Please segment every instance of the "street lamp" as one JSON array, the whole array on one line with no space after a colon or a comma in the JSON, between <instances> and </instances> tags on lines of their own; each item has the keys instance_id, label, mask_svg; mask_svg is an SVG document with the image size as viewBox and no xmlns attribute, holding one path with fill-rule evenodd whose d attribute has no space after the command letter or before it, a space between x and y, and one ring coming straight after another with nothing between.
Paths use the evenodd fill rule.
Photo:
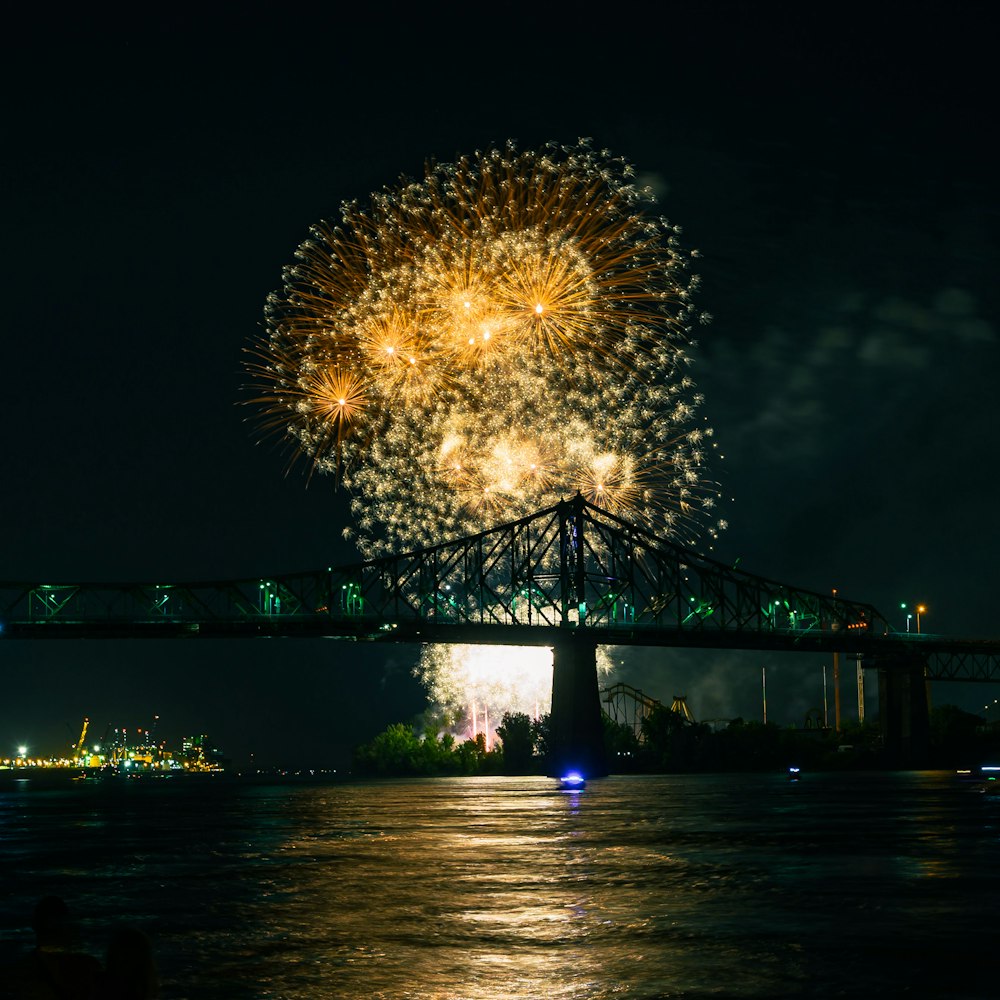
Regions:
<instances>
[{"instance_id":1,"label":"street lamp","mask_svg":"<svg viewBox=\"0 0 1000 1000\"><path fill-rule=\"evenodd\" d=\"M914 610L916 618L916 631L918 635L921 632L920 623L920 616L926 612L926 606L920 604L915 606ZM913 613L907 613L906 618L906 632L910 633L910 622L914 615ZM907 607L906 603L901 603L900 608L905 611Z\"/></svg>"}]
</instances>

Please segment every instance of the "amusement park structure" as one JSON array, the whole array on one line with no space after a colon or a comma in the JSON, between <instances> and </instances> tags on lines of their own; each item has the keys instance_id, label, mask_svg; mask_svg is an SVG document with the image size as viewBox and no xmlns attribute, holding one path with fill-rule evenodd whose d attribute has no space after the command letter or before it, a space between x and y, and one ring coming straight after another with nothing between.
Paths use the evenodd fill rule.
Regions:
<instances>
[{"instance_id":1,"label":"amusement park structure","mask_svg":"<svg viewBox=\"0 0 1000 1000\"><path fill-rule=\"evenodd\" d=\"M644 739L643 722L657 710L667 708L663 703L628 684L624 682L618 682L600 691L601 701L605 706L604 713L612 722L630 729L639 743ZM668 709L690 724L695 721L685 695L675 695Z\"/></svg>"}]
</instances>

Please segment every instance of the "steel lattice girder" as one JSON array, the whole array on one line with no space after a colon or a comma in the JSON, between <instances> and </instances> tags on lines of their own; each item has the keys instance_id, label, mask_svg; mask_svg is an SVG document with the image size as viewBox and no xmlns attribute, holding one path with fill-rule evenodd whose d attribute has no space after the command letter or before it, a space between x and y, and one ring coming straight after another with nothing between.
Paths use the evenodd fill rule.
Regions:
<instances>
[{"instance_id":1,"label":"steel lattice girder","mask_svg":"<svg viewBox=\"0 0 1000 1000\"><path fill-rule=\"evenodd\" d=\"M64 622L113 621L252 622L293 617L356 620L470 624L507 624L569 627L755 631L865 628L877 630L882 620L871 606L818 595L738 571L648 535L577 497L524 519L425 550L324 571L237 581L178 584L132 584L0 585L3 622Z\"/></svg>"},{"instance_id":2,"label":"steel lattice girder","mask_svg":"<svg viewBox=\"0 0 1000 1000\"><path fill-rule=\"evenodd\" d=\"M552 629L589 630L595 641L608 644L692 645L707 648L751 648L849 649L873 657L922 656L929 680L1000 681L1000 643L895 635L873 606L789 586L742 571L648 534L594 506L579 496L520 520L424 550L336 568L246 580L171 584L60 584L0 583L0 636L114 635L333 635L348 638L423 641L432 633L441 641L461 633L460 641L515 641L548 644Z\"/></svg>"}]
</instances>

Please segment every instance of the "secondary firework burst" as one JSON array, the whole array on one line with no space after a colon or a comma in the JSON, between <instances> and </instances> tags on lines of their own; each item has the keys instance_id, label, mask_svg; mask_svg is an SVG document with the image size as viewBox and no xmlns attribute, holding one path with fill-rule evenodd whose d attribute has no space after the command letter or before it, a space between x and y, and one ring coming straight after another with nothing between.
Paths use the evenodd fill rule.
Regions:
<instances>
[{"instance_id":1,"label":"secondary firework burst","mask_svg":"<svg viewBox=\"0 0 1000 1000\"><path fill-rule=\"evenodd\" d=\"M711 430L694 422L700 398L687 371L693 327L704 318L693 305L692 251L682 250L676 228L654 212L651 196L636 186L629 163L583 143L520 152L513 144L425 168L424 177L375 194L368 205L344 203L339 224L315 225L265 307L267 335L249 354L265 425L281 431L315 471L332 474L352 495L356 542L365 557L421 547L523 516L575 493L664 537L685 541L714 530L715 486L704 476Z\"/></svg>"},{"instance_id":2,"label":"secondary firework burst","mask_svg":"<svg viewBox=\"0 0 1000 1000\"><path fill-rule=\"evenodd\" d=\"M436 709L436 714L445 718L445 728L462 738L474 738L480 733L485 734L487 743L491 744L504 713L523 713L536 720L549 712L551 701L553 658L552 650L542 647L520 647L452 644L428 646L422 655L416 671ZM597 649L597 668L600 676L605 676L613 669L607 650Z\"/></svg>"}]
</instances>

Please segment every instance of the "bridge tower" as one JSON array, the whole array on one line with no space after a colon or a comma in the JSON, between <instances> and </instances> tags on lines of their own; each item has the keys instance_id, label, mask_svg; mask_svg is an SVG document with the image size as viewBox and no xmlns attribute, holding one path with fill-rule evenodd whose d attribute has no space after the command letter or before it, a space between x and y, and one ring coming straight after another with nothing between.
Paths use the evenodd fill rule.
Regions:
<instances>
[{"instance_id":1,"label":"bridge tower","mask_svg":"<svg viewBox=\"0 0 1000 1000\"><path fill-rule=\"evenodd\" d=\"M890 755L890 765L897 768L918 768L926 764L930 747L929 707L926 682L927 664L920 654L903 654L874 657L873 664L878 670L879 687L880 725L884 744Z\"/></svg>"},{"instance_id":2,"label":"bridge tower","mask_svg":"<svg viewBox=\"0 0 1000 1000\"><path fill-rule=\"evenodd\" d=\"M587 574L586 503L579 491L573 500L559 505L560 513L558 544L561 555L559 581L560 635L553 644L553 680L551 714L551 741L550 761L553 776L560 777L570 770L580 771L586 778L607 776L608 772L604 742L604 729L596 662L596 641L588 636L588 579Z\"/></svg>"},{"instance_id":3,"label":"bridge tower","mask_svg":"<svg viewBox=\"0 0 1000 1000\"><path fill-rule=\"evenodd\" d=\"M596 661L596 644L584 635L575 633L557 642L553 648L553 680L551 714L551 737L552 745L550 758L551 776L558 777L570 770L580 771L587 778L606 776L609 772L604 743L604 730Z\"/></svg>"}]
</instances>

